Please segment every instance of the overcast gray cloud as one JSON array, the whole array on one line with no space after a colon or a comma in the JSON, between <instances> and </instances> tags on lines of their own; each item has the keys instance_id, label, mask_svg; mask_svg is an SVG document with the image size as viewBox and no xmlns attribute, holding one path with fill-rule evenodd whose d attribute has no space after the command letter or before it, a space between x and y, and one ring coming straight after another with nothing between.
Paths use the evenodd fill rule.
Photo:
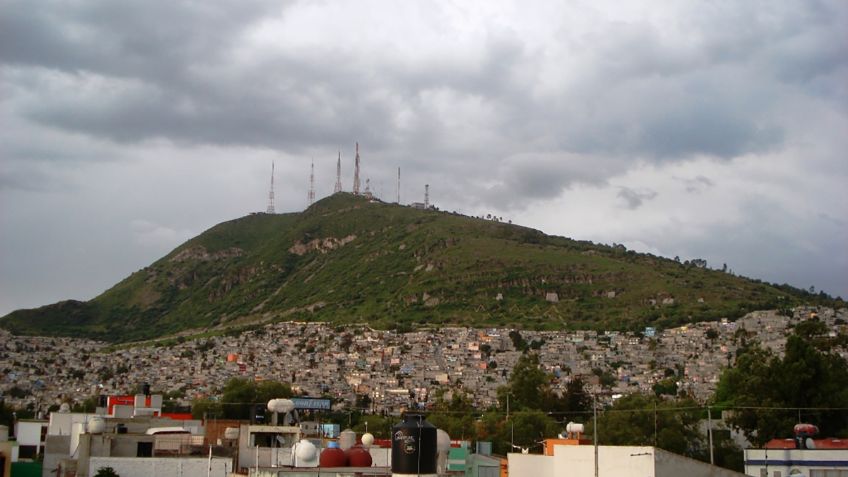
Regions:
<instances>
[{"instance_id":1,"label":"overcast gray cloud","mask_svg":"<svg viewBox=\"0 0 848 477\"><path fill-rule=\"evenodd\" d=\"M848 253L833 240L848 238L848 199L845 192L848 100L848 57L843 51L848 33L848 7L838 0L767 2L536 2L531 8L519 2L331 2L46 1L0 0L0 261L0 313L68 297L87 298L216 222L263 208L270 160L278 161L279 210L297 210L305 205L308 162L315 157L319 195L331 192L336 151L340 149L349 176L353 141L362 143L363 167L378 194L393 199L396 167L402 167L404 201L420 200L427 182L439 206L472 214L493 212L550 233L628 244L645 251L734 262L738 272L848 296Z\"/></svg>"}]
</instances>

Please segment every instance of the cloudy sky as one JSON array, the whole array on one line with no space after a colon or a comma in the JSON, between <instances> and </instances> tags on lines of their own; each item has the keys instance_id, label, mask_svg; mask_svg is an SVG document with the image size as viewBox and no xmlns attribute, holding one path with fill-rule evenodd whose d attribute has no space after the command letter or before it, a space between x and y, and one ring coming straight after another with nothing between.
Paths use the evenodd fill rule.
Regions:
<instances>
[{"instance_id":1,"label":"cloudy sky","mask_svg":"<svg viewBox=\"0 0 848 477\"><path fill-rule=\"evenodd\" d=\"M277 211L299 211L306 206L310 160L314 159L318 198L332 193L337 151L341 149L345 189L350 189L355 140L361 143L363 172L378 195L393 201L397 167L402 168L402 202L421 201L427 182L436 206L473 215L491 213L553 234L608 243L682 259L703 258L717 268L724 262L736 273L848 297L848 4L842 0L722 1L538 1L530 2L350 1L0 0L0 314L68 298L89 299L211 225L266 208L271 161L277 162Z\"/></svg>"}]
</instances>

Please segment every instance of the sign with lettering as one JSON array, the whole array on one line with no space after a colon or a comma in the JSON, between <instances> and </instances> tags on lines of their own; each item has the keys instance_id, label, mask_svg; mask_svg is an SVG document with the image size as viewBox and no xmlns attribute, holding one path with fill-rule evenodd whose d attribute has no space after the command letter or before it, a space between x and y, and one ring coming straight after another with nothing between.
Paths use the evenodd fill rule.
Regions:
<instances>
[{"instance_id":1,"label":"sign with lettering","mask_svg":"<svg viewBox=\"0 0 848 477\"><path fill-rule=\"evenodd\" d=\"M295 409L318 410L331 410L331 400L327 399L317 398L291 398L291 400L295 405Z\"/></svg>"}]
</instances>

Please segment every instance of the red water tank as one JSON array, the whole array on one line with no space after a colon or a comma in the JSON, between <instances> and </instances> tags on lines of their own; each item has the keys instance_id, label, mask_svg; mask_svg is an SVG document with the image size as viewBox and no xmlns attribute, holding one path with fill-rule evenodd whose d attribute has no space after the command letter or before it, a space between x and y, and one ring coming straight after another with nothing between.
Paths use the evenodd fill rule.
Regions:
<instances>
[{"instance_id":1,"label":"red water tank","mask_svg":"<svg viewBox=\"0 0 848 477\"><path fill-rule=\"evenodd\" d=\"M347 467L347 457L344 451L337 447L327 447L321 453L319 459L319 467Z\"/></svg>"},{"instance_id":2,"label":"red water tank","mask_svg":"<svg viewBox=\"0 0 848 477\"><path fill-rule=\"evenodd\" d=\"M795 425L793 430L795 435L801 437L811 437L816 435L820 432L816 425L804 423L800 423Z\"/></svg>"},{"instance_id":3,"label":"red water tank","mask_svg":"<svg viewBox=\"0 0 848 477\"><path fill-rule=\"evenodd\" d=\"M349 466L354 467L372 467L372 457L369 451L358 445L353 447L352 447L346 451Z\"/></svg>"}]
</instances>

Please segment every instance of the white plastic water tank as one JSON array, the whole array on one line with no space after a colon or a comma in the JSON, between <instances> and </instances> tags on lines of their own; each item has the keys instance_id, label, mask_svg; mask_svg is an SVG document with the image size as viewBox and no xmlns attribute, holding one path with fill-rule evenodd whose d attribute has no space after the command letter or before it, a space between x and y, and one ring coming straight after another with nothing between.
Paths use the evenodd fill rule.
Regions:
<instances>
[{"instance_id":1,"label":"white plastic water tank","mask_svg":"<svg viewBox=\"0 0 848 477\"><path fill-rule=\"evenodd\" d=\"M318 464L318 451L316 446L308 440L304 439L295 444L294 455L295 453L295 467L316 467Z\"/></svg>"},{"instance_id":2,"label":"white plastic water tank","mask_svg":"<svg viewBox=\"0 0 848 477\"><path fill-rule=\"evenodd\" d=\"M361 438L361 440L363 447L368 448L372 446L374 442L374 438L373 434L369 433L364 433Z\"/></svg>"},{"instance_id":3,"label":"white plastic water tank","mask_svg":"<svg viewBox=\"0 0 848 477\"><path fill-rule=\"evenodd\" d=\"M345 429L340 433L339 438L339 447L343 450L348 450L356 444L356 434L353 430L349 429Z\"/></svg>"},{"instance_id":4,"label":"white plastic water tank","mask_svg":"<svg viewBox=\"0 0 848 477\"><path fill-rule=\"evenodd\" d=\"M566 431L569 433L576 433L583 434L584 432L584 424L580 423L569 422L566 427Z\"/></svg>"},{"instance_id":5,"label":"white plastic water tank","mask_svg":"<svg viewBox=\"0 0 848 477\"><path fill-rule=\"evenodd\" d=\"M284 414L294 410L295 406L294 402L288 399L271 399L267 405L267 409L272 412L280 413Z\"/></svg>"},{"instance_id":6,"label":"white plastic water tank","mask_svg":"<svg viewBox=\"0 0 848 477\"><path fill-rule=\"evenodd\" d=\"M104 432L106 423L102 417L98 416L94 416L87 422L88 433L93 434L101 434Z\"/></svg>"},{"instance_id":7,"label":"white plastic water tank","mask_svg":"<svg viewBox=\"0 0 848 477\"><path fill-rule=\"evenodd\" d=\"M449 452L451 445L451 440L449 434L445 431L441 429L437 429L436 444L437 452L442 453Z\"/></svg>"}]
</instances>

